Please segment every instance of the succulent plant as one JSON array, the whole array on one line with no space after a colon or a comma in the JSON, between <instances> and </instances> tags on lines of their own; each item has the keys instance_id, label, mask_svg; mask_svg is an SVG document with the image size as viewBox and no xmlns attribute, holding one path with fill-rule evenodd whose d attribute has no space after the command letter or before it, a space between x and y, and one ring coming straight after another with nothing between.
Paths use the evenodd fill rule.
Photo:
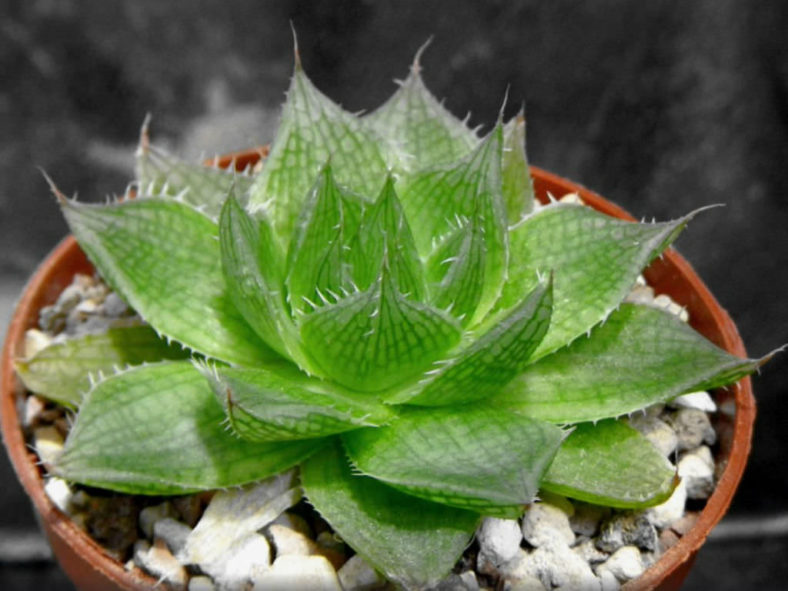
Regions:
<instances>
[{"instance_id":1,"label":"succulent plant","mask_svg":"<svg viewBox=\"0 0 788 591\"><path fill-rule=\"evenodd\" d=\"M672 314L658 308L623 302L643 269L670 244L696 213L665 223L631 223L606 216L578 203L535 204L525 152L523 115L504 123L501 115L484 138L448 112L423 85L418 59L386 104L366 116L351 115L318 92L297 60L278 132L261 167L240 173L182 162L148 142L146 130L139 149L136 196L103 204L78 203L57 195L72 232L104 278L152 327L120 327L60 343L17 365L28 385L79 411L53 473L73 482L134 494L163 495L239 486L299 466L304 495L346 542L391 579L407 585L430 583L449 571L473 535L481 516L517 516L544 490L611 507L640 508L664 502L677 483L674 467L641 435L618 418L689 391L726 385L755 370L763 360L738 359L713 345Z\"/></svg>"}]
</instances>

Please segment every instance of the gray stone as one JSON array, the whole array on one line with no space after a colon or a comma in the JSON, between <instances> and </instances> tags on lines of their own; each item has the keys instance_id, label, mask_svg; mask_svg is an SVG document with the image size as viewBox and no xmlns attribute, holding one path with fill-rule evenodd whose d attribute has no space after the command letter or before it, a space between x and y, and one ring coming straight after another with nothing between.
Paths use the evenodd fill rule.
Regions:
<instances>
[{"instance_id":1,"label":"gray stone","mask_svg":"<svg viewBox=\"0 0 788 591\"><path fill-rule=\"evenodd\" d=\"M569 519L571 529L579 536L591 536L595 535L602 520L610 515L610 509L602 506L579 502L574 502L574 513Z\"/></svg>"},{"instance_id":2,"label":"gray stone","mask_svg":"<svg viewBox=\"0 0 788 591\"><path fill-rule=\"evenodd\" d=\"M666 457L670 456L677 448L679 441L678 435L672 427L657 416L646 414L636 414L627 419L628 424L637 430L642 434Z\"/></svg>"},{"instance_id":3,"label":"gray stone","mask_svg":"<svg viewBox=\"0 0 788 591\"><path fill-rule=\"evenodd\" d=\"M166 517L155 522L153 528L153 532L154 538L163 540L172 553L177 555L182 551L192 530L185 524L170 517Z\"/></svg>"},{"instance_id":4,"label":"gray stone","mask_svg":"<svg viewBox=\"0 0 788 591\"><path fill-rule=\"evenodd\" d=\"M592 539L588 539L573 547L572 551L588 563L593 564L601 563L607 560L609 556L609 554L598 549Z\"/></svg>"},{"instance_id":5,"label":"gray stone","mask_svg":"<svg viewBox=\"0 0 788 591\"><path fill-rule=\"evenodd\" d=\"M707 499L711 494L715 487L714 476L714 461L710 449L706 446L701 446L684 454L681 458L678 465L678 474L686 484L686 489L688 498L693 499Z\"/></svg>"},{"instance_id":6,"label":"gray stone","mask_svg":"<svg viewBox=\"0 0 788 591\"><path fill-rule=\"evenodd\" d=\"M479 591L480 588L474 571L468 570L460 574L453 573L438 583L433 589L433 591Z\"/></svg>"},{"instance_id":7,"label":"gray stone","mask_svg":"<svg viewBox=\"0 0 788 591\"><path fill-rule=\"evenodd\" d=\"M147 538L153 540L154 523L167 517L174 517L173 508L169 500L159 504L146 507L141 510L139 514L138 523L139 527Z\"/></svg>"},{"instance_id":8,"label":"gray stone","mask_svg":"<svg viewBox=\"0 0 788 591\"><path fill-rule=\"evenodd\" d=\"M616 514L603 522L599 536L595 541L596 547L605 552L614 552L623 546L634 545L645 550L654 551L658 546L658 536L655 528L643 512L626 512Z\"/></svg>"},{"instance_id":9,"label":"gray stone","mask_svg":"<svg viewBox=\"0 0 788 591\"><path fill-rule=\"evenodd\" d=\"M545 502L532 503L523 516L522 527L522 535L528 543L535 547L545 545L557 540L568 546L574 543L576 537L570 526L568 514L556 506Z\"/></svg>"},{"instance_id":10,"label":"gray stone","mask_svg":"<svg viewBox=\"0 0 788 591\"><path fill-rule=\"evenodd\" d=\"M683 408L670 415L670 422L677 434L679 440L678 447L679 451L694 449L704 443L711 445L715 443L716 439L716 434L706 413L697 409Z\"/></svg>"},{"instance_id":11,"label":"gray stone","mask_svg":"<svg viewBox=\"0 0 788 591\"><path fill-rule=\"evenodd\" d=\"M359 555L357 554L346 561L344 565L338 571L338 577L344 591L359 591L376 588L386 583L385 578L381 575Z\"/></svg>"}]
</instances>

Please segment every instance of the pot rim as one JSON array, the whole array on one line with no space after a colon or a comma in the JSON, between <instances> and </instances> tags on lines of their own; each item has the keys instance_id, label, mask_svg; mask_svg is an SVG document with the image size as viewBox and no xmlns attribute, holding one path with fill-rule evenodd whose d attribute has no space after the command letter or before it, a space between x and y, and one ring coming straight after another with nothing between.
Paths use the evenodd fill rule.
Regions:
<instances>
[{"instance_id":1,"label":"pot rim","mask_svg":"<svg viewBox=\"0 0 788 591\"><path fill-rule=\"evenodd\" d=\"M73 236L69 235L60 242L39 266L28 282L15 308L4 343L1 365L0 418L3 440L19 479L41 517L41 522L56 555L69 576L76 582L83 576L88 576L84 589L107 589L100 577L108 579L120 589L138 591L151 588L157 581L137 569L128 571L54 505L44 491L43 478L34 453L26 444L21 424L18 401L24 389L15 374L13 363L23 344L25 331L35 325L39 308L52 302L63 287L53 290L47 287L66 261L70 261L69 276L79 272L90 273L92 268ZM750 377L745 377L727 390L736 410L726 409L732 416L733 434L725 464L714 491L693 527L638 578L623 585L627 591L651 589L661 585L665 588L676 588L688 571L697 552L712 529L726 513L743 473L750 450L755 413L755 406ZM663 290L690 309L691 324L718 345L737 356L746 357L744 345L734 323L685 259L671 248L660 258L654 261L644 273L649 283L679 283L685 287ZM538 198L545 203L548 194L578 193L585 203L606 214L630 221L636 221L628 212L583 186L531 165L531 172ZM242 170L266 157L267 148L262 147L233 153L211 160L210 164ZM83 564L73 568L68 566L65 559L81 553ZM723 404L719 412L727 413Z\"/></svg>"}]
</instances>

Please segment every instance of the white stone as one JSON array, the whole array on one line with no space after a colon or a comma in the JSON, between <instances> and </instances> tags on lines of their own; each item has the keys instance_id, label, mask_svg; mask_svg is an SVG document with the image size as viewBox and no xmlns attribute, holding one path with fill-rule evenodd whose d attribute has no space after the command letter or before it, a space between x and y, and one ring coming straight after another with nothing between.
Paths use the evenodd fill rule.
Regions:
<instances>
[{"instance_id":1,"label":"white stone","mask_svg":"<svg viewBox=\"0 0 788 591\"><path fill-rule=\"evenodd\" d=\"M151 546L146 540L139 540L135 543L134 558L135 564L150 574L167 582L175 589L184 589L188 580L188 576L185 569L167 548L163 541L159 540Z\"/></svg>"},{"instance_id":2,"label":"white stone","mask_svg":"<svg viewBox=\"0 0 788 591\"><path fill-rule=\"evenodd\" d=\"M653 303L654 299L654 290L650 286L642 284L636 284L625 298L625 302L645 305L649 305Z\"/></svg>"},{"instance_id":3,"label":"white stone","mask_svg":"<svg viewBox=\"0 0 788 591\"><path fill-rule=\"evenodd\" d=\"M519 523L515 520L488 517L483 520L476 533L480 548L480 554L484 554L485 559L490 561L497 566L512 559L519 551L523 536Z\"/></svg>"},{"instance_id":4,"label":"white stone","mask_svg":"<svg viewBox=\"0 0 788 591\"><path fill-rule=\"evenodd\" d=\"M601 565L596 572L601 584L601 591L619 591L621 584L613 573L607 568Z\"/></svg>"},{"instance_id":5,"label":"white stone","mask_svg":"<svg viewBox=\"0 0 788 591\"><path fill-rule=\"evenodd\" d=\"M254 580L253 591L288 591L299 590L322 591L343 591L334 567L323 556L307 556L287 555L276 559L270 569Z\"/></svg>"},{"instance_id":6,"label":"white stone","mask_svg":"<svg viewBox=\"0 0 788 591\"><path fill-rule=\"evenodd\" d=\"M541 502L532 504L524 514L522 524L522 534L526 541L534 547L538 547L558 540L568 546L574 543L576 537L570 526L568 515L558 507L549 503Z\"/></svg>"},{"instance_id":7,"label":"white stone","mask_svg":"<svg viewBox=\"0 0 788 591\"><path fill-rule=\"evenodd\" d=\"M121 297L114 292L110 292L105 299L102 305L102 309L105 315L111 317L119 317L123 315L128 311L128 307Z\"/></svg>"},{"instance_id":8,"label":"white stone","mask_svg":"<svg viewBox=\"0 0 788 591\"><path fill-rule=\"evenodd\" d=\"M629 545L620 548L604 563L600 567L600 569L606 569L612 573L619 581L627 581L639 577L645 570L640 551L637 547Z\"/></svg>"},{"instance_id":9,"label":"white stone","mask_svg":"<svg viewBox=\"0 0 788 591\"><path fill-rule=\"evenodd\" d=\"M686 484L687 496L692 499L705 499L709 497L713 491L715 486L714 479L714 461L710 449L706 446L702 446L690 451L683 455L678 464L678 474Z\"/></svg>"},{"instance_id":10,"label":"white stone","mask_svg":"<svg viewBox=\"0 0 788 591\"><path fill-rule=\"evenodd\" d=\"M146 507L140 511L138 522L140 528L148 539L152 540L153 536L154 524L158 521L167 517L174 517L174 510L169 500L160 504Z\"/></svg>"},{"instance_id":11,"label":"white stone","mask_svg":"<svg viewBox=\"0 0 788 591\"><path fill-rule=\"evenodd\" d=\"M528 575L524 575L516 579L508 580L504 585L504 591L546 591L545 587L542 583L539 578Z\"/></svg>"},{"instance_id":12,"label":"white stone","mask_svg":"<svg viewBox=\"0 0 788 591\"><path fill-rule=\"evenodd\" d=\"M296 485L295 472L291 470L262 482L236 489L217 492L210 501L202 517L190 534L179 558L184 564L198 564L209 563L226 552L231 546L248 535L266 526L287 509L297 503L301 497L301 489Z\"/></svg>"},{"instance_id":13,"label":"white stone","mask_svg":"<svg viewBox=\"0 0 788 591\"><path fill-rule=\"evenodd\" d=\"M559 203L564 203L584 205L584 202L578 193L568 193L558 199Z\"/></svg>"},{"instance_id":14,"label":"white stone","mask_svg":"<svg viewBox=\"0 0 788 591\"><path fill-rule=\"evenodd\" d=\"M63 437L57 428L50 425L33 428L33 446L40 459L44 466L48 468L55 463L62 453L64 444Z\"/></svg>"},{"instance_id":15,"label":"white stone","mask_svg":"<svg viewBox=\"0 0 788 591\"><path fill-rule=\"evenodd\" d=\"M678 436L672 427L658 417L647 414L636 414L627 419L627 423L638 431L643 435L666 457L670 456L677 448L679 441Z\"/></svg>"},{"instance_id":16,"label":"white stone","mask_svg":"<svg viewBox=\"0 0 788 591\"><path fill-rule=\"evenodd\" d=\"M685 408L696 409L708 413L712 413L717 411L717 405L707 391L699 391L681 395L672 400L669 404L675 408Z\"/></svg>"},{"instance_id":17,"label":"white stone","mask_svg":"<svg viewBox=\"0 0 788 591\"><path fill-rule=\"evenodd\" d=\"M277 557L285 555L292 555L309 556L317 553L317 546L315 542L300 533L282 525L276 524L271 524L265 530L274 547Z\"/></svg>"},{"instance_id":18,"label":"white stone","mask_svg":"<svg viewBox=\"0 0 788 591\"><path fill-rule=\"evenodd\" d=\"M679 442L678 447L679 451L693 449L704 443L711 445L716 441L716 434L710 422L708 415L704 412L696 409L682 408L672 415L670 419L671 424L678 436Z\"/></svg>"},{"instance_id":19,"label":"white stone","mask_svg":"<svg viewBox=\"0 0 788 591\"><path fill-rule=\"evenodd\" d=\"M344 591L354 591L376 587L385 583L385 578L381 575L359 555L357 554L346 561L344 565L338 570L338 577Z\"/></svg>"},{"instance_id":20,"label":"white stone","mask_svg":"<svg viewBox=\"0 0 788 591\"><path fill-rule=\"evenodd\" d=\"M289 512L284 512L271 522L274 524L281 525L300 533L312 539L312 532L311 528L304 518L299 515Z\"/></svg>"},{"instance_id":21,"label":"white stone","mask_svg":"<svg viewBox=\"0 0 788 591\"><path fill-rule=\"evenodd\" d=\"M199 576L195 576L190 578L188 587L188 591L215 591L216 588L213 581L210 577L201 575Z\"/></svg>"},{"instance_id":22,"label":"white stone","mask_svg":"<svg viewBox=\"0 0 788 591\"><path fill-rule=\"evenodd\" d=\"M52 338L47 334L40 330L34 328L26 331L25 333L23 349L25 359L29 359L47 347L52 343Z\"/></svg>"},{"instance_id":23,"label":"white stone","mask_svg":"<svg viewBox=\"0 0 788 591\"><path fill-rule=\"evenodd\" d=\"M523 551L501 570L505 580L514 582L528 579L528 577L537 578L546 589L554 588L570 591L594 591L600 589L600 584L587 562L571 550L567 545L559 541L552 541L541 546L530 552Z\"/></svg>"},{"instance_id":24,"label":"white stone","mask_svg":"<svg viewBox=\"0 0 788 591\"><path fill-rule=\"evenodd\" d=\"M155 522L153 528L153 532L154 538L163 540L173 554L177 554L181 552L185 546L188 537L192 530L185 524L170 517L166 517Z\"/></svg>"},{"instance_id":25,"label":"white stone","mask_svg":"<svg viewBox=\"0 0 788 591\"><path fill-rule=\"evenodd\" d=\"M679 519L684 515L687 497L687 488L683 478L676 487L670 497L663 503L648 509L646 512L646 516L653 525L661 529L667 528L670 524Z\"/></svg>"},{"instance_id":26,"label":"white stone","mask_svg":"<svg viewBox=\"0 0 788 591\"><path fill-rule=\"evenodd\" d=\"M45 409L46 402L38 396L34 395L31 395L26 398L24 407L23 418L23 425L26 427L30 427L38 422L38 421Z\"/></svg>"},{"instance_id":27,"label":"white stone","mask_svg":"<svg viewBox=\"0 0 788 591\"><path fill-rule=\"evenodd\" d=\"M64 513L69 513L70 511L73 492L68 483L63 479L56 477L49 477L46 481L44 488L45 492L54 505Z\"/></svg>"},{"instance_id":28,"label":"white stone","mask_svg":"<svg viewBox=\"0 0 788 591\"><path fill-rule=\"evenodd\" d=\"M572 547L572 551L588 563L591 564L601 563L607 560L610 555L598 549L595 545L593 539L588 539L583 542Z\"/></svg>"},{"instance_id":29,"label":"white stone","mask_svg":"<svg viewBox=\"0 0 788 591\"><path fill-rule=\"evenodd\" d=\"M270 568L271 551L268 542L264 536L256 533L252 533L234 543L222 556L210 563L201 565L204 571L211 575L218 586L223 591L245 591L251 582L263 577Z\"/></svg>"}]
</instances>

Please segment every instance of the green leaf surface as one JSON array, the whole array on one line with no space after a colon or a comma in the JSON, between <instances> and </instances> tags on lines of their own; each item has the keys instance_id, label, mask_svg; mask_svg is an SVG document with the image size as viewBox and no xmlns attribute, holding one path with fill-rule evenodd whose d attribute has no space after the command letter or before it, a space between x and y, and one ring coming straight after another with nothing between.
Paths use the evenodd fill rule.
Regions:
<instances>
[{"instance_id":1,"label":"green leaf surface","mask_svg":"<svg viewBox=\"0 0 788 591\"><path fill-rule=\"evenodd\" d=\"M505 386L495 401L537 418L559 423L572 423L614 417L633 412L655 403L667 401L685 392L721 386L734 381L756 370L762 362L734 357L710 342L673 315L660 309L623 303L604 323L593 330L589 338L584 337L531 365L520 375Z\"/></svg>"},{"instance_id":2,"label":"green leaf surface","mask_svg":"<svg viewBox=\"0 0 788 591\"><path fill-rule=\"evenodd\" d=\"M142 194L178 196L184 201L198 208L211 218L217 218L230 189L234 187L236 194L244 204L248 199L248 193L254 178L246 173L235 172L234 168L229 170L221 168L186 162L153 145L142 145L137 153L136 172L137 183Z\"/></svg>"},{"instance_id":3,"label":"green leaf surface","mask_svg":"<svg viewBox=\"0 0 788 591\"><path fill-rule=\"evenodd\" d=\"M422 500L398 491L373 479L353 473L340 446L334 445L324 449L313 456L302 465L301 476L306 495L310 502L340 536L359 554L388 578L408 588L433 585L447 575L469 543L479 521L478 514Z\"/></svg>"},{"instance_id":4,"label":"green leaf surface","mask_svg":"<svg viewBox=\"0 0 788 591\"><path fill-rule=\"evenodd\" d=\"M64 450L54 467L54 473L63 478L89 485L128 493L152 495L175 494L241 485L277 474L299 463L321 446L320 440L279 443L257 443L242 441L226 431L226 418L207 381L189 361L138 367L101 382L86 397L66 442Z\"/></svg>"},{"instance_id":5,"label":"green leaf surface","mask_svg":"<svg viewBox=\"0 0 788 591\"><path fill-rule=\"evenodd\" d=\"M341 189L336 185L331 166L325 165L305 202L292 236L288 253L286 282L289 302L293 310L306 311L311 309L310 302L319 304L331 297L336 298L349 284L349 264L345 246L357 230L360 215L360 204L354 203L345 197Z\"/></svg>"},{"instance_id":6,"label":"green leaf surface","mask_svg":"<svg viewBox=\"0 0 788 591\"><path fill-rule=\"evenodd\" d=\"M525 119L521 112L517 117L509 121L504 128L502 183L502 192L509 224L515 224L526 214L533 210L534 202L533 182L531 178L525 150Z\"/></svg>"},{"instance_id":7,"label":"green leaf surface","mask_svg":"<svg viewBox=\"0 0 788 591\"><path fill-rule=\"evenodd\" d=\"M149 327L136 325L111 328L101 334L88 334L53 343L29 358L16 360L15 369L27 389L48 399L69 407L77 407L90 387L90 377L113 373L115 369L165 359L176 359L188 357L188 353L176 345L169 345Z\"/></svg>"},{"instance_id":8,"label":"green leaf surface","mask_svg":"<svg viewBox=\"0 0 788 591\"><path fill-rule=\"evenodd\" d=\"M469 154L479 141L475 133L446 109L426 88L421 77L418 56L409 76L401 83L400 87L384 105L362 119L386 142L389 165L401 170L410 172L458 160Z\"/></svg>"},{"instance_id":9,"label":"green leaf surface","mask_svg":"<svg viewBox=\"0 0 788 591\"><path fill-rule=\"evenodd\" d=\"M472 324L484 317L499 297L506 274L508 239L506 218L501 189L502 127L498 124L479 147L457 165L425 171L404 179L400 194L400 199L411 226L419 253L427 258L436 250L440 250L440 259L432 258L430 276L438 280L435 297L440 301L444 294L455 295L472 288L476 293L462 294L462 311L451 310L453 314L466 314L466 322ZM436 276L436 263L443 266L443 275ZM470 228L458 234L458 230L470 223Z\"/></svg>"},{"instance_id":10,"label":"green leaf surface","mask_svg":"<svg viewBox=\"0 0 788 591\"><path fill-rule=\"evenodd\" d=\"M468 346L433 372L429 372L418 394L407 399L408 404L432 406L463 403L484 398L496 393L522 371L531 355L543 338L549 326L552 301L552 279L545 284L540 285L517 306L509 311Z\"/></svg>"},{"instance_id":11,"label":"green leaf surface","mask_svg":"<svg viewBox=\"0 0 788 591\"><path fill-rule=\"evenodd\" d=\"M563 431L557 427L514 412L501 412L497 409L474 405L463 405L449 408L402 409L399 419L384 427L358 430L343 434L342 438L352 462L364 474L383 481L406 492L432 501L489 514L502 510L508 514L513 507L532 502L537 492L539 481L556 452L564 436Z\"/></svg>"},{"instance_id":12,"label":"green leaf surface","mask_svg":"<svg viewBox=\"0 0 788 591\"><path fill-rule=\"evenodd\" d=\"M230 299L246 321L266 344L282 355L294 360L302 367L306 364L300 349L297 334L285 302L284 287L284 255L280 250L269 224L265 219L254 220L248 215L232 194L223 205L219 222L219 237L222 267Z\"/></svg>"},{"instance_id":13,"label":"green leaf surface","mask_svg":"<svg viewBox=\"0 0 788 591\"><path fill-rule=\"evenodd\" d=\"M565 345L586 332L605 318L626 296L643 268L667 247L693 217L694 213L671 222L648 224L641 224L623 221L601 214L586 206L557 204L545 208L528 217L510 233L510 254L509 277L496 307L507 308L531 290L538 281L538 272L555 271L553 314L550 329L533 357L538 359Z\"/></svg>"},{"instance_id":14,"label":"green leaf surface","mask_svg":"<svg viewBox=\"0 0 788 591\"><path fill-rule=\"evenodd\" d=\"M389 408L363 395L340 391L336 386L309 377L293 368L284 365L280 368L260 369L238 369L222 367L208 368L203 373L211 384L215 394L224 407L234 431L244 438L253 441L279 441L318 438L362 427L378 426L386 423L395 415Z\"/></svg>"},{"instance_id":15,"label":"green leaf surface","mask_svg":"<svg viewBox=\"0 0 788 591\"><path fill-rule=\"evenodd\" d=\"M338 183L370 200L377 196L386 177L387 167L373 133L364 127L357 117L343 110L315 88L297 63L288 93L279 129L264 167L257 177L250 194L250 208L268 210L276 231L286 245L309 190L313 185L320 170L330 158L332 170Z\"/></svg>"},{"instance_id":16,"label":"green leaf surface","mask_svg":"<svg viewBox=\"0 0 788 591\"><path fill-rule=\"evenodd\" d=\"M217 225L188 205L170 200L140 197L136 199L104 205L82 204L68 201L61 206L71 230L102 276L158 332L204 355L232 363L253 364L275 357L275 353L258 338L233 305L227 292L221 266L221 257Z\"/></svg>"},{"instance_id":17,"label":"green leaf surface","mask_svg":"<svg viewBox=\"0 0 788 591\"><path fill-rule=\"evenodd\" d=\"M460 337L459 326L447 315L427 305L407 299L396 288L385 260L382 275L368 290L356 293L321 308L303 318L300 326L303 345L322 374L349 388L364 391L382 390L403 382L421 372L457 343Z\"/></svg>"},{"instance_id":18,"label":"green leaf surface","mask_svg":"<svg viewBox=\"0 0 788 591\"><path fill-rule=\"evenodd\" d=\"M640 433L622 422L609 419L595 424L587 423L579 424L562 445L541 483L543 489L569 497L600 505L621 508L643 508L660 504L671 495L678 481L675 469L669 461Z\"/></svg>"}]
</instances>

